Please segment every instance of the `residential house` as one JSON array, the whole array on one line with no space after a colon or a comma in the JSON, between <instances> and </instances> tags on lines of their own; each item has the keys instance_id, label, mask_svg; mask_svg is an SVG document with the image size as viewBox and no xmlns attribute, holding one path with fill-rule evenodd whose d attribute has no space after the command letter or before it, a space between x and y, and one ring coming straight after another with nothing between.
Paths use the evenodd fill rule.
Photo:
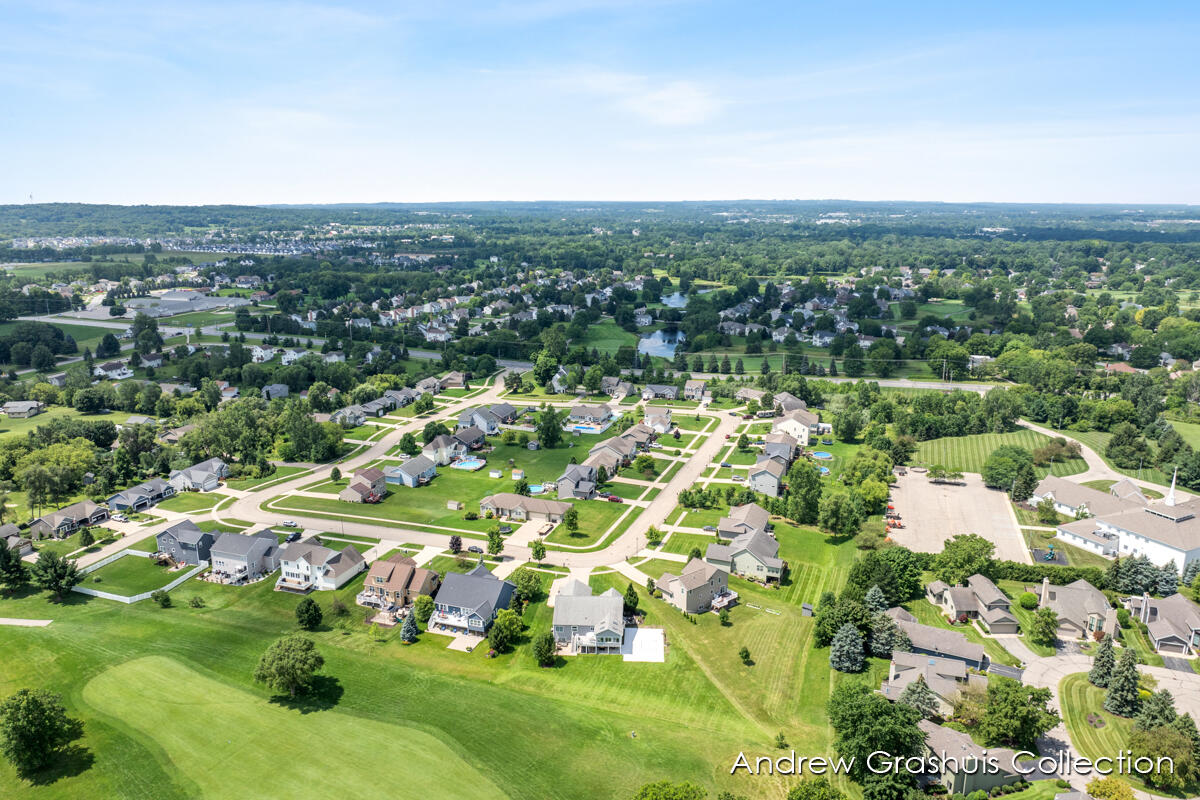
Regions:
<instances>
[{"instance_id":1,"label":"residential house","mask_svg":"<svg viewBox=\"0 0 1200 800\"><path fill-rule=\"evenodd\" d=\"M33 417L42 412L44 405L40 401L27 400L22 401L10 401L5 403L0 407L0 411L10 418L28 418Z\"/></svg>"},{"instance_id":2,"label":"residential house","mask_svg":"<svg viewBox=\"0 0 1200 800\"><path fill-rule=\"evenodd\" d=\"M263 530L250 534L222 533L210 547L210 552L213 576L220 582L233 584L254 581L266 576L278 568L280 549L276 535L269 530Z\"/></svg>"},{"instance_id":3,"label":"residential house","mask_svg":"<svg viewBox=\"0 0 1200 800\"><path fill-rule=\"evenodd\" d=\"M799 444L797 438L785 433L769 433L764 436L763 454L769 457L783 459L789 466L795 457Z\"/></svg>"},{"instance_id":4,"label":"residential house","mask_svg":"<svg viewBox=\"0 0 1200 800\"><path fill-rule=\"evenodd\" d=\"M415 488L432 480L437 475L436 466L433 460L424 455L417 455L400 465L384 467L385 482Z\"/></svg>"},{"instance_id":5,"label":"residential house","mask_svg":"<svg viewBox=\"0 0 1200 800\"><path fill-rule=\"evenodd\" d=\"M1023 766L1020 776L1015 769L1016 755L1012 750L992 747L985 748L975 743L969 734L941 726L929 720L920 720L917 725L925 735L925 761L932 769L924 777L926 781L936 782L945 787L948 794L965 796L980 791L987 793L993 788L1014 783L1021 777L1032 779L1047 777L1037 773L1036 769L1030 773L1025 770L1036 765ZM978 765L995 764L995 770L983 769Z\"/></svg>"},{"instance_id":6,"label":"residential house","mask_svg":"<svg viewBox=\"0 0 1200 800\"><path fill-rule=\"evenodd\" d=\"M524 412L524 409L520 409L508 403L501 402L488 407L487 411L498 420L498 424L514 424ZM486 430L483 426L476 426Z\"/></svg>"},{"instance_id":7,"label":"residential house","mask_svg":"<svg viewBox=\"0 0 1200 800\"><path fill-rule=\"evenodd\" d=\"M263 399L269 402L274 399L281 398L287 398L289 394L289 388L286 384L274 383L263 387L261 391Z\"/></svg>"},{"instance_id":8,"label":"residential house","mask_svg":"<svg viewBox=\"0 0 1200 800\"><path fill-rule=\"evenodd\" d=\"M403 388L399 390L386 390L383 395L391 400L396 408L402 408L407 406L416 401L418 394L411 389L407 388Z\"/></svg>"},{"instance_id":9,"label":"residential house","mask_svg":"<svg viewBox=\"0 0 1200 800\"><path fill-rule=\"evenodd\" d=\"M735 395L735 399L744 402L748 403L752 401L759 402L765 397L766 392L762 390L747 387L738 389Z\"/></svg>"},{"instance_id":10,"label":"residential house","mask_svg":"<svg viewBox=\"0 0 1200 800\"><path fill-rule=\"evenodd\" d=\"M819 436L820 426L819 415L804 409L794 409L772 420L772 432L788 434L797 440L798 446L805 447L809 446L810 439Z\"/></svg>"},{"instance_id":11,"label":"residential house","mask_svg":"<svg viewBox=\"0 0 1200 800\"><path fill-rule=\"evenodd\" d=\"M684 399L698 402L702 401L707 390L707 381L698 379L686 380L684 387Z\"/></svg>"},{"instance_id":12,"label":"residential house","mask_svg":"<svg viewBox=\"0 0 1200 800\"><path fill-rule=\"evenodd\" d=\"M176 470L170 473L168 480L175 492L188 491L210 491L219 487L221 478L227 478L230 473L228 465L221 458L212 458L182 470Z\"/></svg>"},{"instance_id":13,"label":"residential house","mask_svg":"<svg viewBox=\"0 0 1200 800\"><path fill-rule=\"evenodd\" d=\"M703 560L692 558L684 567L679 575L664 573L655 584L665 601L684 612L691 614L704 613L712 608L714 600L728 593L728 572Z\"/></svg>"},{"instance_id":14,"label":"residential house","mask_svg":"<svg viewBox=\"0 0 1200 800\"><path fill-rule=\"evenodd\" d=\"M777 541L763 529L737 536L728 544L709 544L705 552L704 560L731 573L765 582L780 580L787 566L786 562L778 557L779 546Z\"/></svg>"},{"instance_id":15,"label":"residential house","mask_svg":"<svg viewBox=\"0 0 1200 800\"><path fill-rule=\"evenodd\" d=\"M129 378L133 376L133 372L126 363L114 361L96 365L93 369L93 375L98 378L112 380L121 380Z\"/></svg>"},{"instance_id":16,"label":"residential house","mask_svg":"<svg viewBox=\"0 0 1200 800\"><path fill-rule=\"evenodd\" d=\"M271 360L275 357L276 351L274 347L255 344L250 346L248 349L252 362L257 363L263 363Z\"/></svg>"},{"instance_id":17,"label":"residential house","mask_svg":"<svg viewBox=\"0 0 1200 800\"><path fill-rule=\"evenodd\" d=\"M1156 652L1174 654L1191 655L1200 645L1200 606L1178 592L1164 598L1153 598L1146 594L1128 598L1124 603L1134 618L1145 625L1152 646Z\"/></svg>"},{"instance_id":18,"label":"residential house","mask_svg":"<svg viewBox=\"0 0 1200 800\"><path fill-rule=\"evenodd\" d=\"M415 389L421 394L439 394L444 388L441 380L436 377L427 377L417 382Z\"/></svg>"},{"instance_id":19,"label":"residential house","mask_svg":"<svg viewBox=\"0 0 1200 800\"><path fill-rule=\"evenodd\" d=\"M636 455L638 451L638 446L635 441L621 437L611 437L596 444L589 451L588 457L583 463L597 468L604 467L608 476L614 476L620 468L628 464Z\"/></svg>"},{"instance_id":20,"label":"residential house","mask_svg":"<svg viewBox=\"0 0 1200 800\"><path fill-rule=\"evenodd\" d=\"M899 607L894 607L885 612L895 620L897 625L909 638L912 645L911 652L942 658L956 659L965 663L968 667L982 671L987 668L988 659L983 646L969 641L964 634L952 630L919 624L909 612Z\"/></svg>"},{"instance_id":21,"label":"residential house","mask_svg":"<svg viewBox=\"0 0 1200 800\"><path fill-rule=\"evenodd\" d=\"M786 464L781 463L778 459L763 455L762 459L748 470L748 484L754 491L759 492L771 497L778 497L782 491L783 480L787 470Z\"/></svg>"},{"instance_id":22,"label":"residential house","mask_svg":"<svg viewBox=\"0 0 1200 800\"><path fill-rule=\"evenodd\" d=\"M210 550L217 537L210 531L202 531L192 520L184 520L165 529L156 535L156 546L158 552L167 554L173 561L197 566L210 560Z\"/></svg>"},{"instance_id":23,"label":"residential house","mask_svg":"<svg viewBox=\"0 0 1200 800\"><path fill-rule=\"evenodd\" d=\"M339 493L339 499L348 502L358 502L375 503L380 501L387 493L386 481L383 471L374 467L357 470L349 481L348 486Z\"/></svg>"},{"instance_id":24,"label":"residential house","mask_svg":"<svg viewBox=\"0 0 1200 800\"><path fill-rule=\"evenodd\" d=\"M444 629L459 633L469 633L481 636L485 635L498 612L509 607L516 587L513 583L498 578L485 568L482 562L468 573L449 572L446 576L435 600L435 610L428 623L428 630Z\"/></svg>"},{"instance_id":25,"label":"residential house","mask_svg":"<svg viewBox=\"0 0 1200 800\"><path fill-rule=\"evenodd\" d=\"M422 453L439 466L446 466L453 461L466 455L469 449L465 443L456 437L445 434L441 434L423 446Z\"/></svg>"},{"instance_id":26,"label":"residential house","mask_svg":"<svg viewBox=\"0 0 1200 800\"><path fill-rule=\"evenodd\" d=\"M330 421L340 424L344 427L351 428L360 426L365 424L367 416L365 410L359 405L350 405L333 412L330 417Z\"/></svg>"},{"instance_id":27,"label":"residential house","mask_svg":"<svg viewBox=\"0 0 1200 800\"><path fill-rule=\"evenodd\" d=\"M556 595L552 619L552 629L556 642L561 646L565 646L569 654L590 653L619 653L624 639L624 601L622 595L611 587L599 595L593 595L589 586L581 581L569 581L567 586Z\"/></svg>"},{"instance_id":28,"label":"residential house","mask_svg":"<svg viewBox=\"0 0 1200 800\"><path fill-rule=\"evenodd\" d=\"M500 493L480 499L480 512L485 515L490 511L495 517L522 522L534 520L547 521L557 524L571 507L570 503L534 497L528 497L512 493Z\"/></svg>"},{"instance_id":29,"label":"residential house","mask_svg":"<svg viewBox=\"0 0 1200 800\"><path fill-rule=\"evenodd\" d=\"M717 535L722 538L734 539L744 535L761 533L766 535L769 530L769 513L756 503L749 503L739 506L735 506L730 509L729 515L720 519L717 525Z\"/></svg>"},{"instance_id":30,"label":"residential house","mask_svg":"<svg viewBox=\"0 0 1200 800\"><path fill-rule=\"evenodd\" d=\"M597 470L595 466L584 464L569 464L562 475L557 480L558 495L559 499L592 499L596 496Z\"/></svg>"},{"instance_id":31,"label":"residential house","mask_svg":"<svg viewBox=\"0 0 1200 800\"><path fill-rule=\"evenodd\" d=\"M881 684L880 691L887 699L895 701L910 684L921 678L935 695L939 712L944 717L950 716L954 705L963 689L987 690L987 676L969 673L966 664L960 660L934 657L926 655L895 650L892 655L888 678Z\"/></svg>"},{"instance_id":32,"label":"residential house","mask_svg":"<svg viewBox=\"0 0 1200 800\"><path fill-rule=\"evenodd\" d=\"M950 586L939 580L932 581L926 588L927 598L935 605L943 609L947 616L954 619L964 617L978 620L984 628L993 634L1018 634L1018 621L1011 609L1011 601L991 580L979 573L968 578L967 586Z\"/></svg>"},{"instance_id":33,"label":"residential house","mask_svg":"<svg viewBox=\"0 0 1200 800\"><path fill-rule=\"evenodd\" d=\"M163 499L173 496L176 492L175 488L166 480L159 478L154 478L109 497L106 502L110 509L121 511L129 511L136 512L154 505Z\"/></svg>"},{"instance_id":34,"label":"residential house","mask_svg":"<svg viewBox=\"0 0 1200 800\"><path fill-rule=\"evenodd\" d=\"M642 424L647 428L660 435L668 433L673 425L671 408L647 407Z\"/></svg>"},{"instance_id":35,"label":"residential house","mask_svg":"<svg viewBox=\"0 0 1200 800\"><path fill-rule=\"evenodd\" d=\"M465 409L459 414L457 426L458 430L475 427L487 435L493 435L499 432L501 421L489 408L478 407Z\"/></svg>"},{"instance_id":36,"label":"residential house","mask_svg":"<svg viewBox=\"0 0 1200 800\"><path fill-rule=\"evenodd\" d=\"M606 394L618 400L630 395L634 394L635 390L633 384L616 376L604 376L601 381L601 391Z\"/></svg>"},{"instance_id":37,"label":"residential house","mask_svg":"<svg viewBox=\"0 0 1200 800\"><path fill-rule=\"evenodd\" d=\"M1117 613L1104 594L1085 580L1081 579L1064 586L1050 584L1049 579L1044 577L1039 597L1039 606L1053 609L1058 617L1058 636L1063 639L1095 639L1097 633L1116 635Z\"/></svg>"},{"instance_id":38,"label":"residential house","mask_svg":"<svg viewBox=\"0 0 1200 800\"><path fill-rule=\"evenodd\" d=\"M356 597L356 604L384 609L402 608L412 604L419 595L434 596L440 584L440 578L436 571L418 567L413 559L398 552L385 559L375 561L368 569L362 590Z\"/></svg>"},{"instance_id":39,"label":"residential house","mask_svg":"<svg viewBox=\"0 0 1200 800\"><path fill-rule=\"evenodd\" d=\"M70 505L31 521L26 531L32 539L42 539L48 537L65 538L81 527L99 524L109 518L109 511L89 500L85 500Z\"/></svg>"},{"instance_id":40,"label":"residential house","mask_svg":"<svg viewBox=\"0 0 1200 800\"><path fill-rule=\"evenodd\" d=\"M460 389L467 388L467 379L464 373L457 371L451 371L446 374L441 381L443 389Z\"/></svg>"},{"instance_id":41,"label":"residential house","mask_svg":"<svg viewBox=\"0 0 1200 800\"><path fill-rule=\"evenodd\" d=\"M678 399L679 391L678 387L671 385L647 384L642 391L642 400L664 399L673 400Z\"/></svg>"},{"instance_id":42,"label":"residential house","mask_svg":"<svg viewBox=\"0 0 1200 800\"><path fill-rule=\"evenodd\" d=\"M460 442L469 450L482 448L486 443L486 438L484 432L476 427L469 427L458 430L452 437Z\"/></svg>"},{"instance_id":43,"label":"residential house","mask_svg":"<svg viewBox=\"0 0 1200 800\"><path fill-rule=\"evenodd\" d=\"M0 546L6 547L20 558L32 554L34 550L32 540L21 535L20 530L16 525L9 523L0 526Z\"/></svg>"},{"instance_id":44,"label":"residential house","mask_svg":"<svg viewBox=\"0 0 1200 800\"><path fill-rule=\"evenodd\" d=\"M595 405L585 405L581 404L571 407L567 419L567 423L573 425L579 425L600 426L608 424L615 417L612 410L607 404Z\"/></svg>"},{"instance_id":45,"label":"residential house","mask_svg":"<svg viewBox=\"0 0 1200 800\"><path fill-rule=\"evenodd\" d=\"M315 590L334 590L339 588L351 578L366 569L366 562L357 549L349 545L339 551L308 542L297 542L283 545L280 549L280 575L275 586L276 590L304 593Z\"/></svg>"},{"instance_id":46,"label":"residential house","mask_svg":"<svg viewBox=\"0 0 1200 800\"><path fill-rule=\"evenodd\" d=\"M307 350L296 348L284 350L281 360L282 365L287 366L295 363L310 353Z\"/></svg>"},{"instance_id":47,"label":"residential house","mask_svg":"<svg viewBox=\"0 0 1200 800\"><path fill-rule=\"evenodd\" d=\"M569 384L567 371L560 365L551 379L550 384L554 393L561 394L567 394L575 387Z\"/></svg>"}]
</instances>

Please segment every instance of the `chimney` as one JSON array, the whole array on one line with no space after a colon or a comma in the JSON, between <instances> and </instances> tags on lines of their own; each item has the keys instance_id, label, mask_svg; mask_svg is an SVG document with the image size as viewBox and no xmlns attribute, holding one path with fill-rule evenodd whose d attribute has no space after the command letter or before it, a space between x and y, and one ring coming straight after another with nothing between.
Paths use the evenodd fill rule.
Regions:
<instances>
[{"instance_id":1,"label":"chimney","mask_svg":"<svg viewBox=\"0 0 1200 800\"><path fill-rule=\"evenodd\" d=\"M1040 602L1043 605L1047 603L1049 595L1049 588L1050 582L1049 582L1048 576L1043 578Z\"/></svg>"},{"instance_id":2,"label":"chimney","mask_svg":"<svg viewBox=\"0 0 1200 800\"><path fill-rule=\"evenodd\" d=\"M1144 591L1142 598L1141 623L1149 623L1150 613L1150 597L1148 593Z\"/></svg>"}]
</instances>

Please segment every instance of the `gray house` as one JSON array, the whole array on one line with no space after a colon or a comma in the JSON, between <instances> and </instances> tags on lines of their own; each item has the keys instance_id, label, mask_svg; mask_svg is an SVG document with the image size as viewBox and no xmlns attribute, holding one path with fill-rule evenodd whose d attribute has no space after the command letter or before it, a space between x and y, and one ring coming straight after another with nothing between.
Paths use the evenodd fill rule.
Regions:
<instances>
[{"instance_id":1,"label":"gray house","mask_svg":"<svg viewBox=\"0 0 1200 800\"><path fill-rule=\"evenodd\" d=\"M579 581L568 581L567 585L556 595L552 624L552 630L556 641L560 645L566 646L570 654L587 653L607 653L620 652L623 641L624 627L624 602L620 593L611 588L599 595L592 595L590 586Z\"/></svg>"},{"instance_id":2,"label":"gray house","mask_svg":"<svg viewBox=\"0 0 1200 800\"><path fill-rule=\"evenodd\" d=\"M216 538L213 533L201 530L196 524L189 520L185 520L169 527L156 535L157 551L168 554L175 562L196 565L209 561L211 548Z\"/></svg>"},{"instance_id":3,"label":"gray house","mask_svg":"<svg viewBox=\"0 0 1200 800\"><path fill-rule=\"evenodd\" d=\"M497 578L481 563L466 574L448 572L435 600L435 610L428 623L429 629L458 633L469 633L484 636L499 610L509 607L516 587L511 582Z\"/></svg>"},{"instance_id":4,"label":"gray house","mask_svg":"<svg viewBox=\"0 0 1200 800\"><path fill-rule=\"evenodd\" d=\"M777 459L768 457L751 467L748 472L748 481L751 489L771 497L778 497L782 487L783 480L787 467Z\"/></svg>"},{"instance_id":5,"label":"gray house","mask_svg":"<svg viewBox=\"0 0 1200 800\"><path fill-rule=\"evenodd\" d=\"M268 401L279 398L287 398L289 395L289 388L286 384L274 383L263 387L261 391L263 399Z\"/></svg>"},{"instance_id":6,"label":"gray house","mask_svg":"<svg viewBox=\"0 0 1200 800\"><path fill-rule=\"evenodd\" d=\"M466 429L476 428L485 434L490 435L498 433L501 420L488 408L467 408L459 414L457 426L457 430L462 431Z\"/></svg>"},{"instance_id":7,"label":"gray house","mask_svg":"<svg viewBox=\"0 0 1200 800\"><path fill-rule=\"evenodd\" d=\"M107 503L110 509L121 511L127 510L136 512L153 505L166 498L174 495L177 491L168 481L161 478L154 478L141 484L131 487L108 498Z\"/></svg>"},{"instance_id":8,"label":"gray house","mask_svg":"<svg viewBox=\"0 0 1200 800\"><path fill-rule=\"evenodd\" d=\"M779 544L770 534L761 531L739 535L727 545L709 544L706 550L704 560L729 572L765 582L780 580L787 565L785 561L778 558Z\"/></svg>"},{"instance_id":9,"label":"gray house","mask_svg":"<svg viewBox=\"0 0 1200 800\"><path fill-rule=\"evenodd\" d=\"M249 534L223 533L210 547L212 573L222 583L236 584L256 580L271 573L279 567L280 549L277 536L268 529Z\"/></svg>"},{"instance_id":10,"label":"gray house","mask_svg":"<svg viewBox=\"0 0 1200 800\"><path fill-rule=\"evenodd\" d=\"M569 464L557 482L559 499L593 499L596 494L597 471L595 466L583 464Z\"/></svg>"},{"instance_id":11,"label":"gray house","mask_svg":"<svg viewBox=\"0 0 1200 800\"><path fill-rule=\"evenodd\" d=\"M387 483L397 484L413 488L429 481L436 476L436 465L431 459L424 455L418 455L398 466L389 466L384 469L385 479Z\"/></svg>"},{"instance_id":12,"label":"gray house","mask_svg":"<svg viewBox=\"0 0 1200 800\"><path fill-rule=\"evenodd\" d=\"M912 615L902 607L893 607L886 612L908 636L912 644L911 652L962 661L969 667L979 670L985 670L989 662L983 646L971 643L962 633L917 623Z\"/></svg>"}]
</instances>

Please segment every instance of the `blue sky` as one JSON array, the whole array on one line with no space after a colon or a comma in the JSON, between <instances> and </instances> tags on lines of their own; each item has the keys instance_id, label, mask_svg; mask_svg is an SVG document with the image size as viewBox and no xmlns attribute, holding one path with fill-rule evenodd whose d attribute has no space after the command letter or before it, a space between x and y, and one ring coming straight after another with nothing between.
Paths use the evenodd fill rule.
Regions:
<instances>
[{"instance_id":1,"label":"blue sky","mask_svg":"<svg viewBox=\"0 0 1200 800\"><path fill-rule=\"evenodd\" d=\"M1153 203L1200 202L1200 16L1191 2L830 3L639 0L329 3L264 0L124 3L84 0L0 1L0 101L10 114L0 129L0 204L33 200L135 203L274 203L477 200L815 198Z\"/></svg>"}]
</instances>

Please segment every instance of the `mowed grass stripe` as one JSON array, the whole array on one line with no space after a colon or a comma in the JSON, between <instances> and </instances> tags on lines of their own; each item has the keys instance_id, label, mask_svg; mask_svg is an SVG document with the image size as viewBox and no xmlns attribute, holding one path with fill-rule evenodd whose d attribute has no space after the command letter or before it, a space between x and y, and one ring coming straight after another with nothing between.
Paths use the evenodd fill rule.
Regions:
<instances>
[{"instance_id":1,"label":"mowed grass stripe","mask_svg":"<svg viewBox=\"0 0 1200 800\"><path fill-rule=\"evenodd\" d=\"M979 434L961 437L950 437L920 442L914 463L925 466L939 465L953 470L980 474L987 459L994 450L1003 445L1014 445L1032 451L1047 444L1051 437L1023 428L1016 431L1000 434ZM1059 476L1068 476L1086 471L1086 463L1080 458L1036 468L1039 475L1052 474Z\"/></svg>"}]
</instances>

